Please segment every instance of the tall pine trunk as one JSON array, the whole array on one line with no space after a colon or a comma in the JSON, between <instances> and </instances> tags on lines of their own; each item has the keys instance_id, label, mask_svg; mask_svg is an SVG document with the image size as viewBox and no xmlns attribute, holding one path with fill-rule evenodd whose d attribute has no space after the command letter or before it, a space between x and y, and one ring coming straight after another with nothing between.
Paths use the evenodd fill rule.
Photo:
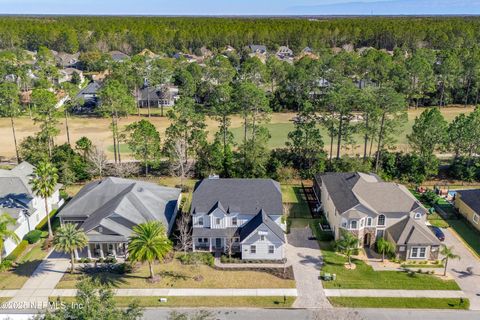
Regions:
<instances>
[{"instance_id":1,"label":"tall pine trunk","mask_svg":"<svg viewBox=\"0 0 480 320\"><path fill-rule=\"evenodd\" d=\"M65 110L65 124L67 140L68 145L71 145L70 138L69 128L68 121L68 112L69 111Z\"/></svg>"},{"instance_id":2,"label":"tall pine trunk","mask_svg":"<svg viewBox=\"0 0 480 320\"><path fill-rule=\"evenodd\" d=\"M13 115L9 118L11 118L12 134L13 132L14 143L16 154L17 163L21 162L20 161L18 146L17 142L15 126Z\"/></svg>"},{"instance_id":3,"label":"tall pine trunk","mask_svg":"<svg viewBox=\"0 0 480 320\"><path fill-rule=\"evenodd\" d=\"M343 125L343 114L340 114L339 130L338 132L337 147L336 158L339 159L340 159L340 152L342 136L343 132L342 133Z\"/></svg>"},{"instance_id":4,"label":"tall pine trunk","mask_svg":"<svg viewBox=\"0 0 480 320\"><path fill-rule=\"evenodd\" d=\"M375 172L378 172L380 160L381 149L383 148L382 143L384 127L386 112L384 112L382 116L381 124L380 129L378 143L376 159Z\"/></svg>"}]
</instances>

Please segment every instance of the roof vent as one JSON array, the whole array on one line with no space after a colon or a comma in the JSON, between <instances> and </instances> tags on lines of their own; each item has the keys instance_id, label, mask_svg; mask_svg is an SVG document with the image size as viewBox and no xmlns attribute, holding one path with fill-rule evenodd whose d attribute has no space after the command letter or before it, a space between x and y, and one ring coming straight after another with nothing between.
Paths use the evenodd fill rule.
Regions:
<instances>
[{"instance_id":1,"label":"roof vent","mask_svg":"<svg viewBox=\"0 0 480 320\"><path fill-rule=\"evenodd\" d=\"M214 174L210 174L208 179L219 179L220 178L219 175Z\"/></svg>"}]
</instances>

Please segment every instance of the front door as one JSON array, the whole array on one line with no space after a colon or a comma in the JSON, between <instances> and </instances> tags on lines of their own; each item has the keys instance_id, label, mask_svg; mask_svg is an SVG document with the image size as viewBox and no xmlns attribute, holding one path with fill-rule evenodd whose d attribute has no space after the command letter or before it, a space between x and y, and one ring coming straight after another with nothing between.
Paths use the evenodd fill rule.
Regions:
<instances>
[{"instance_id":1,"label":"front door","mask_svg":"<svg viewBox=\"0 0 480 320\"><path fill-rule=\"evenodd\" d=\"M217 248L221 248L221 238L216 238L215 247Z\"/></svg>"},{"instance_id":2,"label":"front door","mask_svg":"<svg viewBox=\"0 0 480 320\"><path fill-rule=\"evenodd\" d=\"M364 247L370 247L371 243L371 235L370 233L366 233L364 237L364 244L363 242Z\"/></svg>"}]
</instances>

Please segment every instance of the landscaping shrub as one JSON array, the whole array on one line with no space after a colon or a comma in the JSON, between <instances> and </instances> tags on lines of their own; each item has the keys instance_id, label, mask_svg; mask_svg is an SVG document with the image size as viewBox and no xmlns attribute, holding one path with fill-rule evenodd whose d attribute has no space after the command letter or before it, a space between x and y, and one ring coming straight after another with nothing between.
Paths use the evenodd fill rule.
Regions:
<instances>
[{"instance_id":1,"label":"landscaping shrub","mask_svg":"<svg viewBox=\"0 0 480 320\"><path fill-rule=\"evenodd\" d=\"M3 260L1 264L0 265L0 272L3 272L8 270L12 268L13 262L10 260Z\"/></svg>"},{"instance_id":2,"label":"landscaping shrub","mask_svg":"<svg viewBox=\"0 0 480 320\"><path fill-rule=\"evenodd\" d=\"M111 264L115 264L117 263L117 259L114 257L108 257L106 258L105 258L104 262L107 263Z\"/></svg>"},{"instance_id":3,"label":"landscaping shrub","mask_svg":"<svg viewBox=\"0 0 480 320\"><path fill-rule=\"evenodd\" d=\"M214 266L214 258L212 254L211 253L199 252L191 252L184 255L182 254L177 257L180 262L185 265L195 265L202 264L210 266Z\"/></svg>"},{"instance_id":4,"label":"landscaping shrub","mask_svg":"<svg viewBox=\"0 0 480 320\"><path fill-rule=\"evenodd\" d=\"M22 254L25 251L29 244L28 241L24 240L22 240L19 244L5 259L5 260L9 260L13 262L15 262Z\"/></svg>"},{"instance_id":5,"label":"landscaping shrub","mask_svg":"<svg viewBox=\"0 0 480 320\"><path fill-rule=\"evenodd\" d=\"M29 244L33 244L38 242L42 236L42 231L38 230L33 230L29 232L24 236L23 240L26 240Z\"/></svg>"}]
</instances>

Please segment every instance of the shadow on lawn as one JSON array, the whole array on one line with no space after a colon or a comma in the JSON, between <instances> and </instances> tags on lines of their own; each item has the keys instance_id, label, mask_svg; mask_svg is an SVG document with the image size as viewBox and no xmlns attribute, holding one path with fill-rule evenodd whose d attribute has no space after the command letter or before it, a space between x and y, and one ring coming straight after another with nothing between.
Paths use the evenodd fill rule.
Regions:
<instances>
[{"instance_id":1,"label":"shadow on lawn","mask_svg":"<svg viewBox=\"0 0 480 320\"><path fill-rule=\"evenodd\" d=\"M42 260L38 259L37 260L33 260L20 263L15 267L12 269L12 273L19 276L26 277L30 277L41 263L42 263Z\"/></svg>"}]
</instances>

